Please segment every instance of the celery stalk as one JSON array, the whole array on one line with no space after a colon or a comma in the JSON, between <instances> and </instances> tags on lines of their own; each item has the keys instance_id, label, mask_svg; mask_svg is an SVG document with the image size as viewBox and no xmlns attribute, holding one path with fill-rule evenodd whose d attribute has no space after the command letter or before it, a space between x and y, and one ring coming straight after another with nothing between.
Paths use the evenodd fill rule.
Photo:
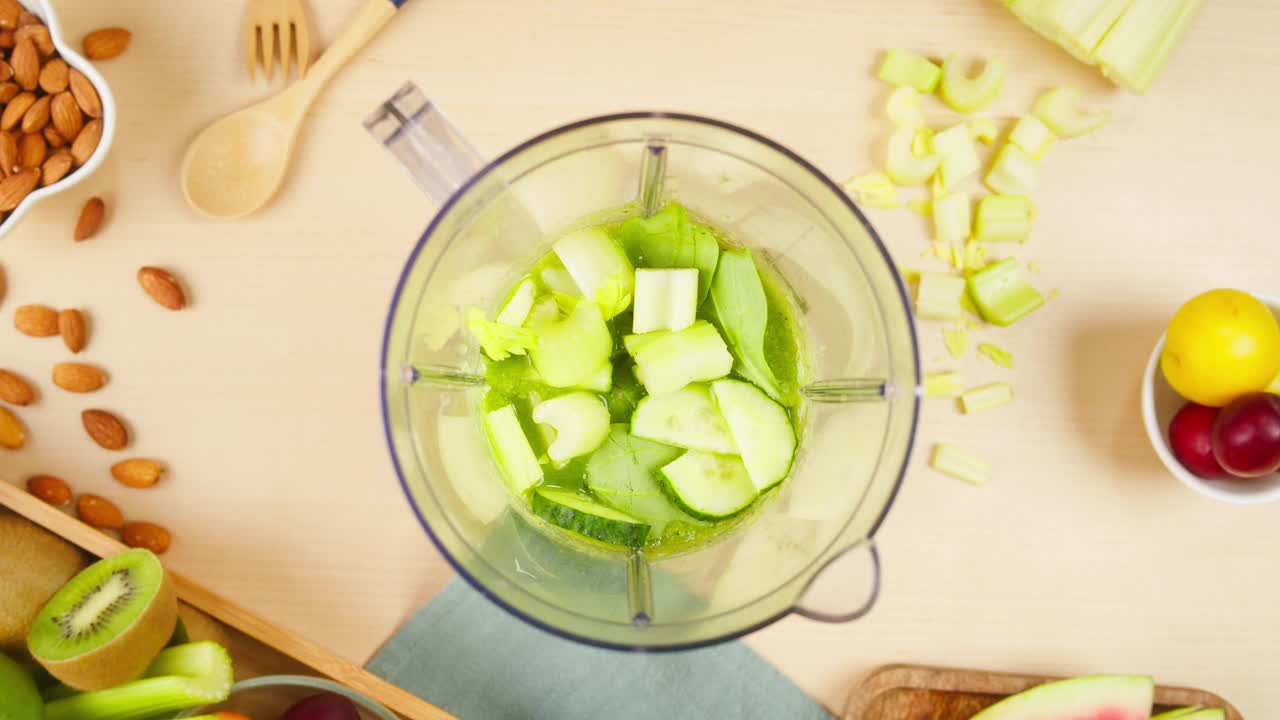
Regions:
<instances>
[{"instance_id":1,"label":"celery stalk","mask_svg":"<svg viewBox=\"0 0 1280 720\"><path fill-rule=\"evenodd\" d=\"M1015 258L1006 258L968 277L968 288L984 319L999 326L1008 326L1042 306L1045 300L1041 293L1024 281Z\"/></svg>"},{"instance_id":2,"label":"celery stalk","mask_svg":"<svg viewBox=\"0 0 1280 720\"><path fill-rule=\"evenodd\" d=\"M1080 98L1078 90L1068 87L1058 87L1045 92L1036 101L1033 107L1033 115L1040 119L1053 133L1062 138L1071 138L1089 133L1105 125L1111 118L1111 110L1102 110L1091 113L1081 111L1078 107Z\"/></svg>"},{"instance_id":3,"label":"celery stalk","mask_svg":"<svg viewBox=\"0 0 1280 720\"><path fill-rule=\"evenodd\" d=\"M917 131L913 128L902 128L895 131L889 139L886 169L888 175L897 185L920 185L927 181L937 170L939 163L938 156L919 157L914 153L912 147Z\"/></svg>"},{"instance_id":4,"label":"celery stalk","mask_svg":"<svg viewBox=\"0 0 1280 720\"><path fill-rule=\"evenodd\" d=\"M932 93L938 85L941 78L941 70L931 61L913 52L901 49L890 49L886 55L878 71L878 77L891 85L911 87L921 93Z\"/></svg>"},{"instance_id":5,"label":"celery stalk","mask_svg":"<svg viewBox=\"0 0 1280 720\"><path fill-rule=\"evenodd\" d=\"M998 194L1013 195L1029 195L1034 191L1038 182L1039 163L1018 146L1007 142L998 152L984 180L986 186Z\"/></svg>"},{"instance_id":6,"label":"celery stalk","mask_svg":"<svg viewBox=\"0 0 1280 720\"><path fill-rule=\"evenodd\" d=\"M948 190L955 188L967 178L977 173L981 166L973 137L967 127L961 124L935 134L932 141L932 148L939 160L939 171L943 187Z\"/></svg>"},{"instance_id":7,"label":"celery stalk","mask_svg":"<svg viewBox=\"0 0 1280 720\"><path fill-rule=\"evenodd\" d=\"M970 415L998 408L1013 402L1013 394L1011 386L1006 383L993 383L966 391L960 397L960 403L964 413Z\"/></svg>"},{"instance_id":8,"label":"celery stalk","mask_svg":"<svg viewBox=\"0 0 1280 720\"><path fill-rule=\"evenodd\" d=\"M994 363L1004 368L1009 369L1013 369L1013 357L1012 353L991 343L982 343L977 347L978 352L989 359Z\"/></svg>"},{"instance_id":9,"label":"celery stalk","mask_svg":"<svg viewBox=\"0 0 1280 720\"><path fill-rule=\"evenodd\" d=\"M552 248L586 299L597 304L606 319L611 318L623 311L631 304L634 287L634 268L622 247L601 227L591 227L569 233L555 242Z\"/></svg>"},{"instance_id":10,"label":"celery stalk","mask_svg":"<svg viewBox=\"0 0 1280 720\"><path fill-rule=\"evenodd\" d=\"M965 193L954 193L937 197L933 201L932 213L936 240L952 247L963 243L970 233L971 212L969 195Z\"/></svg>"},{"instance_id":11,"label":"celery stalk","mask_svg":"<svg viewBox=\"0 0 1280 720\"><path fill-rule=\"evenodd\" d=\"M1009 135L1009 142L1024 150L1030 157L1038 161L1042 159L1047 150L1056 142L1057 137L1044 122L1034 115L1027 115L1020 118Z\"/></svg>"},{"instance_id":12,"label":"celery stalk","mask_svg":"<svg viewBox=\"0 0 1280 720\"><path fill-rule=\"evenodd\" d=\"M233 678L231 658L225 649L213 642L197 642L166 649L160 653L140 679L110 689L82 693L50 702L44 707L45 720L140 720L156 716L168 717L183 709L222 702L229 696Z\"/></svg>"},{"instance_id":13,"label":"celery stalk","mask_svg":"<svg viewBox=\"0 0 1280 720\"><path fill-rule=\"evenodd\" d=\"M968 77L964 71L964 63L957 55L951 55L944 60L939 90L942 100L953 109L962 113L969 113L980 109L991 103L998 95L1003 86L1005 74L1003 60L997 57L988 59L977 77Z\"/></svg>"},{"instance_id":14,"label":"celery stalk","mask_svg":"<svg viewBox=\"0 0 1280 720\"><path fill-rule=\"evenodd\" d=\"M926 374L924 378L924 393L926 397L958 397L963 393L964 379L958 372L951 371L936 373Z\"/></svg>"},{"instance_id":15,"label":"celery stalk","mask_svg":"<svg viewBox=\"0 0 1280 720\"><path fill-rule=\"evenodd\" d=\"M520 282L499 311L495 319L496 323L516 327L520 327L525 323L534 304L536 295L536 287L532 280L526 277Z\"/></svg>"},{"instance_id":16,"label":"celery stalk","mask_svg":"<svg viewBox=\"0 0 1280 720\"><path fill-rule=\"evenodd\" d=\"M1141 94L1149 90L1156 77L1168 61L1174 49L1184 36L1203 0L1135 0L1097 46L1094 56L1107 78L1133 92Z\"/></svg>"},{"instance_id":17,"label":"celery stalk","mask_svg":"<svg viewBox=\"0 0 1280 720\"><path fill-rule=\"evenodd\" d=\"M1134 0L1045 0L1041 11L1047 24L1054 32L1060 42L1069 42L1071 48L1087 56L1092 54L1117 21L1129 8Z\"/></svg>"},{"instance_id":18,"label":"celery stalk","mask_svg":"<svg viewBox=\"0 0 1280 720\"><path fill-rule=\"evenodd\" d=\"M879 171L874 171L852 178L844 184L845 189L850 192L858 203L870 207L889 209L897 208L901 206L896 187L886 173Z\"/></svg>"},{"instance_id":19,"label":"celery stalk","mask_svg":"<svg viewBox=\"0 0 1280 720\"><path fill-rule=\"evenodd\" d=\"M975 118L970 120L966 124L972 137L977 141L985 145L992 146L999 135L999 127L995 120L988 118Z\"/></svg>"},{"instance_id":20,"label":"celery stalk","mask_svg":"<svg viewBox=\"0 0 1280 720\"><path fill-rule=\"evenodd\" d=\"M977 486L984 486L991 474L991 466L988 461L970 452L946 443L939 443L935 448L930 465L933 469Z\"/></svg>"},{"instance_id":21,"label":"celery stalk","mask_svg":"<svg viewBox=\"0 0 1280 720\"><path fill-rule=\"evenodd\" d=\"M938 320L959 320L962 313L961 300L966 288L965 279L939 273L921 273L916 302L916 313L920 318Z\"/></svg>"},{"instance_id":22,"label":"celery stalk","mask_svg":"<svg viewBox=\"0 0 1280 720\"><path fill-rule=\"evenodd\" d=\"M1035 213L1034 204L1028 197L1021 195L990 195L983 198L978 204L974 228L974 240L980 242L1025 242L1031 233Z\"/></svg>"},{"instance_id":23,"label":"celery stalk","mask_svg":"<svg viewBox=\"0 0 1280 720\"><path fill-rule=\"evenodd\" d=\"M924 115L921 105L921 95L913 87L903 86L895 89L891 94L886 106L886 113L891 122L896 126L903 127L916 127L924 125Z\"/></svg>"}]
</instances>

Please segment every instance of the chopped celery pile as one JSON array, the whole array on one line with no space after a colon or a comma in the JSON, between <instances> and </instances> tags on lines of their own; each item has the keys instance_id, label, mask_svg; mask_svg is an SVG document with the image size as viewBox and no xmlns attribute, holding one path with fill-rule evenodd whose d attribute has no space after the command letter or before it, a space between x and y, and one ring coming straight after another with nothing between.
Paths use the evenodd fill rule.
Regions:
<instances>
[{"instance_id":1,"label":"chopped celery pile","mask_svg":"<svg viewBox=\"0 0 1280 720\"><path fill-rule=\"evenodd\" d=\"M932 93L937 87L941 79L942 71L938 66L926 58L910 51L899 49L892 49L885 55L878 72L879 78L890 85L910 87L921 93Z\"/></svg>"},{"instance_id":2,"label":"chopped celery pile","mask_svg":"<svg viewBox=\"0 0 1280 720\"><path fill-rule=\"evenodd\" d=\"M976 77L970 77L965 73L963 61L957 56L951 55L944 60L939 89L939 93L944 102L957 112L968 113L981 109L990 104L999 94L1003 86L1005 74L1003 61L999 57L988 59L984 64L982 70Z\"/></svg>"},{"instance_id":3,"label":"chopped celery pile","mask_svg":"<svg viewBox=\"0 0 1280 720\"><path fill-rule=\"evenodd\" d=\"M961 406L965 414L970 415L998 408L1013 402L1013 395L1012 388L1006 383L993 383L980 387L971 389L963 393L960 397Z\"/></svg>"},{"instance_id":4,"label":"chopped celery pile","mask_svg":"<svg viewBox=\"0 0 1280 720\"><path fill-rule=\"evenodd\" d=\"M1045 301L1041 293L1024 280L1015 258L1006 258L968 277L968 290L979 308L984 319L998 326L1008 326L1042 306Z\"/></svg>"},{"instance_id":5,"label":"chopped celery pile","mask_svg":"<svg viewBox=\"0 0 1280 720\"><path fill-rule=\"evenodd\" d=\"M946 443L939 443L935 448L930 465L933 469L977 486L984 486L991 475L991 466L988 461L970 452Z\"/></svg>"}]
</instances>

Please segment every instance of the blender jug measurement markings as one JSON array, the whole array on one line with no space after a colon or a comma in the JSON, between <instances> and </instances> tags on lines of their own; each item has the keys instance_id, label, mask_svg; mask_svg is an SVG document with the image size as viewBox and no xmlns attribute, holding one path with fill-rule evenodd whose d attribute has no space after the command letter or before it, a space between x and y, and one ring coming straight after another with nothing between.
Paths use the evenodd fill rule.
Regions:
<instances>
[{"instance_id":1,"label":"blender jug measurement markings","mask_svg":"<svg viewBox=\"0 0 1280 720\"><path fill-rule=\"evenodd\" d=\"M667 146L656 141L651 141L645 148L640 171L639 202L642 216L648 218L655 214L663 206L662 193L666 175L667 159Z\"/></svg>"}]
</instances>

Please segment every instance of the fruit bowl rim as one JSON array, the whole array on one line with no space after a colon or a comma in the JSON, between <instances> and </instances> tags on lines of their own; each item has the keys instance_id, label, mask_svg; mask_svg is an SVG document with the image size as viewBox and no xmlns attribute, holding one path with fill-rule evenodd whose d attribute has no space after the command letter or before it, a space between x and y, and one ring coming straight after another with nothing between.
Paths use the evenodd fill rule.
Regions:
<instances>
[{"instance_id":1,"label":"fruit bowl rim","mask_svg":"<svg viewBox=\"0 0 1280 720\"><path fill-rule=\"evenodd\" d=\"M311 689L319 691L336 693L352 701L378 720L399 720L399 718L377 702L349 688L327 679L301 675L266 675L239 681L233 685L227 700L233 698L240 692L286 687ZM207 708L221 706L221 702L201 707L191 708L177 715L176 718L187 718L207 714Z\"/></svg>"}]
</instances>

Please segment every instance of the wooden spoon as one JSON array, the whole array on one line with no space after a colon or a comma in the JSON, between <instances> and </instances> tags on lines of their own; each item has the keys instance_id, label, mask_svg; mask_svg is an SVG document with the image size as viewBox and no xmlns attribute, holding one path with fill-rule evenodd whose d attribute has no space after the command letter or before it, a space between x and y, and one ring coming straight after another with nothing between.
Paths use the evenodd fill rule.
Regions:
<instances>
[{"instance_id":1,"label":"wooden spoon","mask_svg":"<svg viewBox=\"0 0 1280 720\"><path fill-rule=\"evenodd\" d=\"M256 211L268 202L281 185L291 158L297 133L308 108L334 74L386 24L405 0L365 0L364 5L342 33L305 77L280 94L218 120L204 130L190 145L183 161L181 172L184 195L193 208L211 217L226 218L240 217Z\"/></svg>"}]
</instances>

